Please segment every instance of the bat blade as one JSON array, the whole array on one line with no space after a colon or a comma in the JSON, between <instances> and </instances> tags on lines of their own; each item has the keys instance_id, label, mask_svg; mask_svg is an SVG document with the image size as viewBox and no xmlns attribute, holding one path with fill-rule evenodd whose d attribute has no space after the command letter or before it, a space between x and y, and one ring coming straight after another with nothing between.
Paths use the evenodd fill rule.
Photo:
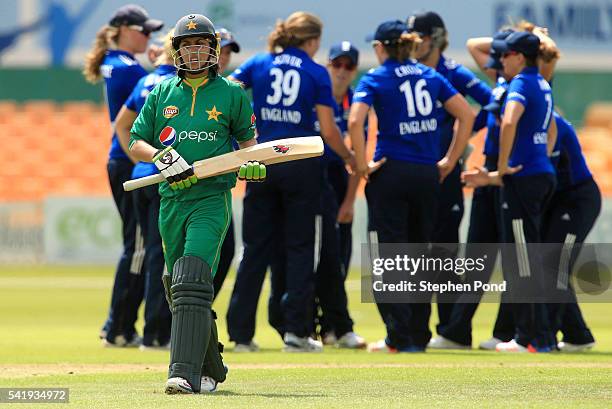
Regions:
<instances>
[{"instance_id":1,"label":"bat blade","mask_svg":"<svg viewBox=\"0 0 612 409\"><path fill-rule=\"evenodd\" d=\"M194 162L193 166L195 175L200 179L236 172L246 162L255 160L268 165L321 156L324 149L323 141L320 136L308 136L282 139L263 143L214 157ZM127 181L123 185L125 192L166 181L160 173L142 178Z\"/></svg>"}]
</instances>

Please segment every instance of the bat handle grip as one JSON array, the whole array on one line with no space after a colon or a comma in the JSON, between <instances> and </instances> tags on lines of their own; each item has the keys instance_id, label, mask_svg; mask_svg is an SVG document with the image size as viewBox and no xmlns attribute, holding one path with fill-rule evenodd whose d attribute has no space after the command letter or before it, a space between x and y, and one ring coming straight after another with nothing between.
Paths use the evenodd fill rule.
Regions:
<instances>
[{"instance_id":1,"label":"bat handle grip","mask_svg":"<svg viewBox=\"0 0 612 409\"><path fill-rule=\"evenodd\" d=\"M152 175L140 178L127 181L123 183L124 191L131 191L140 188L156 184L165 181L165 178L160 174Z\"/></svg>"}]
</instances>

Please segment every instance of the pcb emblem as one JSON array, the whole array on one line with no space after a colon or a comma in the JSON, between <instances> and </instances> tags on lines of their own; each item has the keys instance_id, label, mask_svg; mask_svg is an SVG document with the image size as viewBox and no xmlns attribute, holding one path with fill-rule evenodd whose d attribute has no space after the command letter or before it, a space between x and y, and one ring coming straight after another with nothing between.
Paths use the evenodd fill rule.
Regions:
<instances>
[{"instance_id":1,"label":"pcb emblem","mask_svg":"<svg viewBox=\"0 0 612 409\"><path fill-rule=\"evenodd\" d=\"M290 149L290 147L285 145L276 145L274 146L273 147L274 151L278 153L283 154L287 153Z\"/></svg>"},{"instance_id":2,"label":"pcb emblem","mask_svg":"<svg viewBox=\"0 0 612 409\"><path fill-rule=\"evenodd\" d=\"M163 116L168 119L172 118L178 115L179 114L179 110L177 106L168 106L163 109Z\"/></svg>"}]
</instances>

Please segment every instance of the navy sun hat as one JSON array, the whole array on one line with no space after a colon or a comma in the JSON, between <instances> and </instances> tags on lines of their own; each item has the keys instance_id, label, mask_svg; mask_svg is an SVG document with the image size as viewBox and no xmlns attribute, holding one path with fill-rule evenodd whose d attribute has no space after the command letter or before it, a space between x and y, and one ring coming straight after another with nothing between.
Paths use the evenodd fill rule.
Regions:
<instances>
[{"instance_id":1,"label":"navy sun hat","mask_svg":"<svg viewBox=\"0 0 612 409\"><path fill-rule=\"evenodd\" d=\"M240 53L240 47L233 34L228 30L224 28L218 28L216 31L220 38L220 47L222 48L226 46L231 46L231 50L236 53Z\"/></svg>"},{"instance_id":2,"label":"navy sun hat","mask_svg":"<svg viewBox=\"0 0 612 409\"><path fill-rule=\"evenodd\" d=\"M490 69L500 70L504 68L501 63L502 50L501 52L495 45L495 41L504 40L512 33L515 31L513 30L498 31L493 37L493 41L491 45L490 51L489 58L484 67Z\"/></svg>"},{"instance_id":3,"label":"navy sun hat","mask_svg":"<svg viewBox=\"0 0 612 409\"><path fill-rule=\"evenodd\" d=\"M365 41L379 41L386 45L396 42L400 37L404 33L408 32L408 28L406 24L399 20L389 20L380 24L377 28L376 32L372 35L367 36Z\"/></svg>"},{"instance_id":4,"label":"navy sun hat","mask_svg":"<svg viewBox=\"0 0 612 409\"><path fill-rule=\"evenodd\" d=\"M150 18L146 10L140 6L132 4L128 4L117 9L109 21L109 25L115 27L119 27L123 25L134 25L142 28L142 32L146 34L158 31L163 27L164 23L160 20Z\"/></svg>"},{"instance_id":5,"label":"navy sun hat","mask_svg":"<svg viewBox=\"0 0 612 409\"><path fill-rule=\"evenodd\" d=\"M359 60L359 52L355 46L351 42L347 41L343 41L334 45L330 48L329 55L329 60L334 60L340 57L345 56L351 60L353 64L357 65Z\"/></svg>"},{"instance_id":6,"label":"navy sun hat","mask_svg":"<svg viewBox=\"0 0 612 409\"><path fill-rule=\"evenodd\" d=\"M493 41L492 46L502 54L508 51L512 51L517 52L529 57L534 57L538 55L540 44L539 38L534 34L527 32L514 32L509 35L503 40L497 40Z\"/></svg>"}]
</instances>

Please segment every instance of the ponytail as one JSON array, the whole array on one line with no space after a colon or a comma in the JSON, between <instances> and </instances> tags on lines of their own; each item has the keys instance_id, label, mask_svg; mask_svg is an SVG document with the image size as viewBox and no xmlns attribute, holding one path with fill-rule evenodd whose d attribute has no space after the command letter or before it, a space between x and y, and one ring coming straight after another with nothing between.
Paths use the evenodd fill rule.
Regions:
<instances>
[{"instance_id":1,"label":"ponytail","mask_svg":"<svg viewBox=\"0 0 612 409\"><path fill-rule=\"evenodd\" d=\"M418 34L415 32L410 33L403 33L397 40L390 44L383 44L385 50L388 54L390 58L401 62L411 58L416 48L422 41Z\"/></svg>"},{"instance_id":2,"label":"ponytail","mask_svg":"<svg viewBox=\"0 0 612 409\"><path fill-rule=\"evenodd\" d=\"M100 67L108 50L117 46L119 34L119 29L105 24L97 33L92 47L85 57L85 63L83 71L83 74L86 80L91 83L95 83L101 80L102 76L101 77Z\"/></svg>"},{"instance_id":3,"label":"ponytail","mask_svg":"<svg viewBox=\"0 0 612 409\"><path fill-rule=\"evenodd\" d=\"M289 47L299 47L309 40L321 37L323 24L317 16L306 12L300 11L292 14L284 21L278 20L274 29L268 36L268 48L270 53L281 51Z\"/></svg>"},{"instance_id":4,"label":"ponytail","mask_svg":"<svg viewBox=\"0 0 612 409\"><path fill-rule=\"evenodd\" d=\"M540 41L540 45L539 49L538 56L544 63L549 63L560 58L561 55L559 49L554 45L549 42L545 41ZM524 31L528 32L533 33L537 26L533 23L525 20L520 20L514 28L519 31Z\"/></svg>"}]
</instances>

